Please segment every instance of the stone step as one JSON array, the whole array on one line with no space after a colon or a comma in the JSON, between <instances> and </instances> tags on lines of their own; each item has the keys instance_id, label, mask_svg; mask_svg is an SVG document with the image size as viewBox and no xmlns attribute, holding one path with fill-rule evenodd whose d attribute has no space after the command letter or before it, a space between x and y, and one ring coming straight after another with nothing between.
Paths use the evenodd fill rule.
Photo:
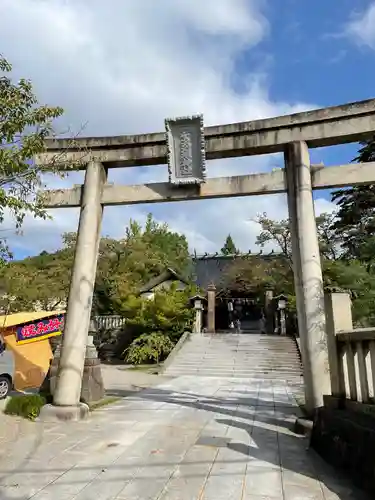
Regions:
<instances>
[{"instance_id":1,"label":"stone step","mask_svg":"<svg viewBox=\"0 0 375 500\"><path fill-rule=\"evenodd\" d=\"M188 360L182 357L174 360L174 363L197 364L196 365L202 364L221 365L225 365L229 366L234 365L251 365L255 364L268 365L302 365L298 359L293 359L287 358L283 360L281 359L254 359L246 360L226 361L228 360L218 358L210 360L203 358L198 359L194 360Z\"/></svg>"},{"instance_id":2,"label":"stone step","mask_svg":"<svg viewBox=\"0 0 375 500\"><path fill-rule=\"evenodd\" d=\"M296 344L293 339L286 337L274 337L257 334L238 334L228 333L226 334L202 335L192 336L188 342L183 346L164 373L170 376L197 376L222 378L238 378L242 379L261 378L280 380L290 380L300 383L302 372L300 358Z\"/></svg>"},{"instance_id":3,"label":"stone step","mask_svg":"<svg viewBox=\"0 0 375 500\"><path fill-rule=\"evenodd\" d=\"M174 365L173 369L194 371L204 370L208 370L212 371L213 370L220 373L236 371L277 371L281 373L287 373L292 372L301 373L302 369L299 367L289 367L281 368L283 367L260 366L238 367L233 368L221 366L215 367L216 366L200 368L199 366Z\"/></svg>"},{"instance_id":4,"label":"stone step","mask_svg":"<svg viewBox=\"0 0 375 500\"><path fill-rule=\"evenodd\" d=\"M298 354L300 352L296 349L291 348L285 349L275 349L269 346L262 346L237 349L232 349L227 346L225 346L218 348L214 346L209 346L204 348L193 351L185 351L185 355L186 354L196 355L200 353L215 354L219 353L228 355L233 354L231 355L253 353L260 353L267 354L267 352L278 354L287 354L294 353Z\"/></svg>"},{"instance_id":5,"label":"stone step","mask_svg":"<svg viewBox=\"0 0 375 500\"><path fill-rule=\"evenodd\" d=\"M231 350L222 348L224 349L206 349L194 352L179 351L178 355L183 354L187 356L207 356L224 355L228 357L249 356L253 356L260 355L264 356L271 355L275 356L280 355L299 355L298 351L294 350L277 350L265 348L256 349L236 350Z\"/></svg>"},{"instance_id":6,"label":"stone step","mask_svg":"<svg viewBox=\"0 0 375 500\"><path fill-rule=\"evenodd\" d=\"M185 344L195 348L198 346L209 345L225 345L233 347L238 346L242 347L251 346L262 346L266 345L275 347L284 348L287 346L296 346L295 342L290 340L285 342L276 342L263 341L259 340L252 342L230 342L227 340L213 339L209 339L203 342L196 342L192 341Z\"/></svg>"},{"instance_id":7,"label":"stone step","mask_svg":"<svg viewBox=\"0 0 375 500\"><path fill-rule=\"evenodd\" d=\"M207 376L221 378L232 378L232 377L249 379L254 377L259 378L265 377L270 378L277 380L283 380L290 379L301 380L303 376L299 373L282 373L282 374L275 372L240 372L220 373L216 371L207 371L203 372L195 371L180 371L175 371L167 372L166 376L176 377L185 376Z\"/></svg>"},{"instance_id":8,"label":"stone step","mask_svg":"<svg viewBox=\"0 0 375 500\"><path fill-rule=\"evenodd\" d=\"M302 365L298 360L284 359L286 360L263 360L257 359L249 360L227 361L219 358L212 360L203 359L195 360L187 360L182 357L178 359L175 359L174 363L177 364L196 365L207 364L217 366L217 365L224 366L243 366L252 365L271 366L275 365L286 366L291 366Z\"/></svg>"},{"instance_id":9,"label":"stone step","mask_svg":"<svg viewBox=\"0 0 375 500\"><path fill-rule=\"evenodd\" d=\"M247 351L235 351L229 352L224 350L222 351L215 351L191 353L181 352L177 355L183 355L186 357L196 358L200 357L213 358L218 355L226 356L229 359L236 358L257 357L255 356L268 357L276 357L278 356L283 357L290 356L299 357L298 352L294 351L284 352L279 352L271 350Z\"/></svg>"},{"instance_id":10,"label":"stone step","mask_svg":"<svg viewBox=\"0 0 375 500\"><path fill-rule=\"evenodd\" d=\"M222 359L218 358L206 358L188 359L182 356L175 359L175 363L182 362L188 364L197 364L204 363L215 364L219 361L217 360L220 359L220 364L224 365L249 364L283 364L281 365L290 364L295 365L296 363L300 364L299 358L293 358L287 357L284 359L276 358L261 358L263 359L256 358L229 360Z\"/></svg>"},{"instance_id":11,"label":"stone step","mask_svg":"<svg viewBox=\"0 0 375 500\"><path fill-rule=\"evenodd\" d=\"M295 376L297 377L302 376L301 372L299 371L280 372L276 370L251 370L253 371L245 370L219 371L217 370L181 370L176 368L167 371L165 375L177 374L181 375L186 374L186 375L193 374L206 374L225 377L234 375L250 377L255 374L268 374L276 376L280 378L291 376Z\"/></svg>"},{"instance_id":12,"label":"stone step","mask_svg":"<svg viewBox=\"0 0 375 500\"><path fill-rule=\"evenodd\" d=\"M188 365L181 363L172 364L173 368L196 370L202 370L206 369L220 371L229 371L238 370L245 371L262 370L293 371L302 371L302 367L299 365L290 365L285 367L278 365L233 365L229 366L227 365L223 365L219 363L211 365L204 365L200 364L194 365Z\"/></svg>"},{"instance_id":13,"label":"stone step","mask_svg":"<svg viewBox=\"0 0 375 500\"><path fill-rule=\"evenodd\" d=\"M228 370L206 369L192 369L176 367L175 368L168 370L165 372L167 375L172 372L187 373L216 373L220 375L225 376L226 374L237 373L245 374L246 373L277 373L281 375L285 375L293 373L294 374L302 374L301 370L276 370L266 369L240 370L242 369L234 370Z\"/></svg>"},{"instance_id":14,"label":"stone step","mask_svg":"<svg viewBox=\"0 0 375 500\"><path fill-rule=\"evenodd\" d=\"M291 355L298 356L298 351L278 351L275 349L252 349L237 351L231 351L227 349L219 349L221 350L213 349L206 349L201 351L193 352L188 352L184 351L179 353L179 355L190 356L204 356L213 357L218 355L218 354L227 356L229 358L235 358L239 356L270 356L289 356Z\"/></svg>"},{"instance_id":15,"label":"stone step","mask_svg":"<svg viewBox=\"0 0 375 500\"><path fill-rule=\"evenodd\" d=\"M274 373L240 373L222 374L215 372L210 373L204 372L168 372L167 376L173 377L188 376L210 377L215 378L228 378L249 379L253 379L282 380L294 381L300 383L302 378L302 376L298 374L279 375Z\"/></svg>"},{"instance_id":16,"label":"stone step","mask_svg":"<svg viewBox=\"0 0 375 500\"><path fill-rule=\"evenodd\" d=\"M288 339L280 341L272 341L265 339L260 338L256 338L251 340L246 339L246 341L236 340L234 339L230 340L227 338L216 338L212 337L199 341L194 340L187 342L191 344L194 342L195 345L200 345L214 343L219 343L223 344L226 343L229 345L255 345L260 344L265 345L284 346L290 344L296 344L292 339Z\"/></svg>"},{"instance_id":17,"label":"stone step","mask_svg":"<svg viewBox=\"0 0 375 500\"><path fill-rule=\"evenodd\" d=\"M188 372L214 372L220 374L231 373L235 372L248 373L265 373L276 372L281 374L294 373L302 373L302 371L297 369L293 370L291 369L287 370L267 369L242 369L230 370L210 368L190 368L180 367L176 366L167 370L165 373L170 373L171 371Z\"/></svg>"}]
</instances>

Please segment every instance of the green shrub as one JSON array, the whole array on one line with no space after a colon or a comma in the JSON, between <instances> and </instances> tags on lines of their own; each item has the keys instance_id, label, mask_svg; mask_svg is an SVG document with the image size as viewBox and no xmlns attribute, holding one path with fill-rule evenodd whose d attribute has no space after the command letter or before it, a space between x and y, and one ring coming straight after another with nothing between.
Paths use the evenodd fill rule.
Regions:
<instances>
[{"instance_id":1,"label":"green shrub","mask_svg":"<svg viewBox=\"0 0 375 500\"><path fill-rule=\"evenodd\" d=\"M125 352L126 361L135 365L146 363L158 363L164 360L173 349L174 345L168 336L160 332L154 332L150 334L144 334L135 339L130 346Z\"/></svg>"},{"instance_id":2,"label":"green shrub","mask_svg":"<svg viewBox=\"0 0 375 500\"><path fill-rule=\"evenodd\" d=\"M191 330L195 314L193 309L189 303L189 298L194 294L195 290L190 288L181 291L176 289L176 285L174 283L170 290L162 290L155 293L154 299L149 300L142 297L128 296L122 305L121 313L126 319L127 328L131 329L133 339L147 333L151 334L155 332L163 333L169 337L172 341L177 342L185 330Z\"/></svg>"},{"instance_id":3,"label":"green shrub","mask_svg":"<svg viewBox=\"0 0 375 500\"><path fill-rule=\"evenodd\" d=\"M9 415L14 415L21 416L27 419L31 420L35 420L39 415L41 409L46 403L46 398L38 394L29 394L25 395L18 395L10 398L7 403L4 412Z\"/></svg>"}]
</instances>

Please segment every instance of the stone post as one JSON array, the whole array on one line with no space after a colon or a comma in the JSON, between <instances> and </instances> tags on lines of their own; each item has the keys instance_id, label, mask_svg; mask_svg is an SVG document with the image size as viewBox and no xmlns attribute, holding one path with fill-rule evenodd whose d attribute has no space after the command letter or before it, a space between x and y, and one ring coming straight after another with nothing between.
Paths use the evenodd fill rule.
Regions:
<instances>
[{"instance_id":1,"label":"stone post","mask_svg":"<svg viewBox=\"0 0 375 500\"><path fill-rule=\"evenodd\" d=\"M303 142L296 142L288 145L285 150L285 161L289 215L292 240L293 264L302 359L304 377L306 409L310 412L323 405L323 394L330 394L330 383L325 322L323 284L320 256L312 191L310 162L307 144Z\"/></svg>"},{"instance_id":2,"label":"stone post","mask_svg":"<svg viewBox=\"0 0 375 500\"><path fill-rule=\"evenodd\" d=\"M272 304L273 298L273 290L266 290L265 293L265 307L266 329L266 333L269 334L273 334L274 332L274 317Z\"/></svg>"},{"instance_id":3,"label":"stone post","mask_svg":"<svg viewBox=\"0 0 375 500\"><path fill-rule=\"evenodd\" d=\"M349 294L345 292L325 292L325 307L327 334L327 339L329 362L331 386L332 395L341 398L345 398L344 374L342 360L339 359L337 347L336 334L340 331L351 331L353 327L351 304L351 299Z\"/></svg>"},{"instance_id":4,"label":"stone post","mask_svg":"<svg viewBox=\"0 0 375 500\"><path fill-rule=\"evenodd\" d=\"M99 359L97 350L93 342L93 336L88 334L88 339L86 349L81 391L81 400L86 403L90 403L98 401L103 398L105 393L101 370L100 360Z\"/></svg>"},{"instance_id":5,"label":"stone post","mask_svg":"<svg viewBox=\"0 0 375 500\"><path fill-rule=\"evenodd\" d=\"M210 284L207 289L207 296L208 300L207 311L207 328L209 333L215 333L215 317L216 295L216 288L214 284Z\"/></svg>"},{"instance_id":6,"label":"stone post","mask_svg":"<svg viewBox=\"0 0 375 500\"><path fill-rule=\"evenodd\" d=\"M194 327L194 333L201 333L202 331L202 318L203 308L202 299L198 298L194 301L195 316Z\"/></svg>"},{"instance_id":7,"label":"stone post","mask_svg":"<svg viewBox=\"0 0 375 500\"><path fill-rule=\"evenodd\" d=\"M103 189L107 176L107 172L101 163L91 162L87 165L83 190L79 223L75 253L65 324L61 348L61 354L54 395L53 405L46 405L41 412L41 419L53 419L76 420L84 417L88 412L88 407L80 403L80 397L86 350L97 264L101 229L102 211L101 198Z\"/></svg>"}]
</instances>

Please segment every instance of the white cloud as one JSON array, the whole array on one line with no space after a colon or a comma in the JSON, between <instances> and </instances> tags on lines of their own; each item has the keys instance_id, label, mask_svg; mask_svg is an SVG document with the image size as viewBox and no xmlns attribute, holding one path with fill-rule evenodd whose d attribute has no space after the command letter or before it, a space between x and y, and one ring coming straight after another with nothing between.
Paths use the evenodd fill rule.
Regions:
<instances>
[{"instance_id":1,"label":"white cloud","mask_svg":"<svg viewBox=\"0 0 375 500\"><path fill-rule=\"evenodd\" d=\"M0 41L3 53L13 63L16 75L31 77L41 102L62 105L67 113L59 123L59 130L79 131L85 123L84 135L110 135L162 131L164 118L203 112L206 125L247 120L293 112L313 107L305 103L274 102L270 99L267 89L267 80L258 68L246 68L240 76L246 90L236 94L231 85L236 72L236 63L243 50L256 50L257 45L268 35L270 28L262 12L263 0L157 0L114 0L107 2L91 0L2 0L0 7L1 26ZM259 212L267 211L271 217L287 213L284 196L272 196L160 205L106 208L102 233L120 237L129 217L142 220L150 209L157 219L167 221L173 229L186 233L192 247L200 251L215 251L220 246L229 231L244 250L253 247L258 229L250 220ZM11 243L25 252L35 252L59 246L61 232L76 229L78 210L53 211L54 221L27 220L22 238L11 238ZM211 162L210 175L225 175L267 170L281 161L275 155L228 161ZM111 172L110 180L125 183L136 183L166 178L166 167L153 168L116 170ZM82 182L79 172L66 181L48 180L55 186Z\"/></svg>"},{"instance_id":2,"label":"white cloud","mask_svg":"<svg viewBox=\"0 0 375 500\"><path fill-rule=\"evenodd\" d=\"M365 45L375 50L375 2L372 2L368 7L368 8L360 13L355 13L352 18L347 24L345 28L345 33L353 40L360 45Z\"/></svg>"}]
</instances>

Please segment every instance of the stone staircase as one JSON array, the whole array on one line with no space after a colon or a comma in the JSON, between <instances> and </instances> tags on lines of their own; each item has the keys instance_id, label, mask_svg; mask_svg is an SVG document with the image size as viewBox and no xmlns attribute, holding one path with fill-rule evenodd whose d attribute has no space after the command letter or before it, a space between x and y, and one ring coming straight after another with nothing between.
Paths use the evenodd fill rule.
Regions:
<instances>
[{"instance_id":1,"label":"stone staircase","mask_svg":"<svg viewBox=\"0 0 375 500\"><path fill-rule=\"evenodd\" d=\"M199 376L220 377L254 378L277 379L300 383L302 375L301 361L296 343L292 338L287 337L263 335L256 333L218 333L216 334L194 334L185 342L172 361L165 369L164 374L170 376L195 375Z\"/></svg>"}]
</instances>

